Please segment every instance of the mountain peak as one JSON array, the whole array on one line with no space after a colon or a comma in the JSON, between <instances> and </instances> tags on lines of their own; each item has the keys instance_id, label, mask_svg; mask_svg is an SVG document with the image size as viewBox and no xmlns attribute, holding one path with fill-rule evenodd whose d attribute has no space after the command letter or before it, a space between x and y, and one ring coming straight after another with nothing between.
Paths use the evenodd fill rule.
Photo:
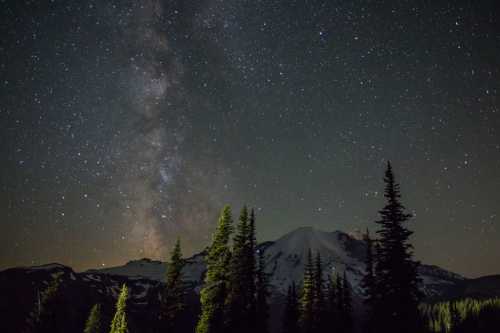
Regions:
<instances>
[{"instance_id":1,"label":"mountain peak","mask_svg":"<svg viewBox=\"0 0 500 333\"><path fill-rule=\"evenodd\" d=\"M329 253L335 254L339 259L341 258L346 259L353 256L357 258L363 255L363 251L359 252L363 246L363 243L344 232L340 231L334 231L330 232L317 229L313 227L300 227L286 234L274 242L274 248L276 248L283 252L305 255L309 249L314 252Z\"/></svg>"},{"instance_id":2,"label":"mountain peak","mask_svg":"<svg viewBox=\"0 0 500 333\"><path fill-rule=\"evenodd\" d=\"M357 286L360 274L353 269L364 266L363 259L365 251L365 244L346 233L341 231L325 231L317 229L313 227L300 227L286 234L277 240L265 250L268 270L272 273L272 283L280 292L284 293L289 284L293 281L300 282L302 279L304 266L307 261L307 254L310 249L314 254L321 253L322 259L325 269L325 273L330 272L347 272L353 283Z\"/></svg>"}]
</instances>

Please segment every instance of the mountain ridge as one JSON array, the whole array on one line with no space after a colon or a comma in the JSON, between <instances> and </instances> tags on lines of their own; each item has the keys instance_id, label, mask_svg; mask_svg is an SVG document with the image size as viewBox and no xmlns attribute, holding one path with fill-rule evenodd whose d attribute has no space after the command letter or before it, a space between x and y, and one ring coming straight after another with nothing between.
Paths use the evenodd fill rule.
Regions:
<instances>
[{"instance_id":1,"label":"mountain ridge","mask_svg":"<svg viewBox=\"0 0 500 333\"><path fill-rule=\"evenodd\" d=\"M141 332L156 332L154 325L146 330L140 325L145 322L150 323L155 321L167 265L162 261L143 258L136 260L131 260L124 265L76 272L70 267L56 263L30 267L16 267L0 271L0 294L4 296L0 301L0 312L12 321L6 332L19 332L37 299L38 292L46 288L51 279L59 276L63 281L65 297L74 304L73 312L67 314L68 320L84 320L91 306L98 302L112 310L121 285L125 283L130 287L130 297L131 325L138 327ZM281 314L286 289L292 281L300 283L308 250L321 253L325 273L346 273L353 289L353 301L357 309L361 308L362 292L360 282L364 269L363 257L366 249L364 242L342 231L321 231L308 226L294 230L273 241L258 244L258 250L263 251L266 262L266 269L271 275L271 316L278 318ZM500 275L469 279L434 265L421 265L419 272L422 278L421 288L428 302L466 297L489 297L500 296ZM186 264L183 274L192 290L188 295L189 305L185 319L187 331L192 331L199 308L199 292L203 285L205 270L204 256L207 252L203 251L186 259ZM68 322L68 328L72 328L75 322Z\"/></svg>"},{"instance_id":2,"label":"mountain ridge","mask_svg":"<svg viewBox=\"0 0 500 333\"><path fill-rule=\"evenodd\" d=\"M359 284L364 268L365 242L348 233L339 230L331 231L325 231L307 226L292 230L274 241L267 241L258 245L258 249L264 251L268 272L272 274L271 279L271 284L276 292L284 294L289 284L293 281L297 282L301 280L306 256L309 249L315 253L319 251L322 256L326 271L332 272L346 273L353 284L357 294L361 295ZM132 277L139 276L162 282L165 276L167 263L146 258L136 260L132 260L121 266L93 269L85 271L89 273L119 275ZM444 285L455 283L466 278L456 273L448 271L437 266L423 264L420 269L426 284L426 294L436 294L437 284ZM203 282L203 276L205 269L203 258L205 252L203 251L186 259L186 266L183 272L187 280L199 288Z\"/></svg>"}]
</instances>

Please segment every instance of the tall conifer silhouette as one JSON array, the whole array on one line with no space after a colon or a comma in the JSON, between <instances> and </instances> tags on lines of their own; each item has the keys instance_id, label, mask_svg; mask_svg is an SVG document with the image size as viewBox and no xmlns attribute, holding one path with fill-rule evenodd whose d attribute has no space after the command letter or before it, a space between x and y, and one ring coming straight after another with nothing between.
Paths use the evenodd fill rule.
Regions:
<instances>
[{"instance_id":1,"label":"tall conifer silhouette","mask_svg":"<svg viewBox=\"0 0 500 333\"><path fill-rule=\"evenodd\" d=\"M377 232L378 236L378 245L376 253L375 267L376 277L376 287L378 295L378 300L375 306L378 325L377 332L411 332L419 329L419 318L418 305L420 298L420 293L418 287L418 263L413 260L413 248L409 241L412 232L405 226L412 215L405 213L405 208L400 201L401 196L399 185L395 180L391 164L388 163L384 178L385 186L384 196L386 200L386 204L380 212L380 219L376 222L380 228Z\"/></svg>"},{"instance_id":2,"label":"tall conifer silhouette","mask_svg":"<svg viewBox=\"0 0 500 333\"><path fill-rule=\"evenodd\" d=\"M233 228L233 224L230 206L225 206L222 211L219 219L217 228L213 236L213 240L206 257L207 269L204 286L200 294L201 308L201 314L196 329L196 333L219 333L224 332L225 325L224 316L224 311L225 303L229 287L229 266L231 259L231 252L229 243Z\"/></svg>"},{"instance_id":3,"label":"tall conifer silhouette","mask_svg":"<svg viewBox=\"0 0 500 333\"><path fill-rule=\"evenodd\" d=\"M293 282L288 288L286 302L283 317L282 329L282 333L300 333L299 322L299 314L300 316L299 308L298 297L295 283Z\"/></svg>"},{"instance_id":4,"label":"tall conifer silhouette","mask_svg":"<svg viewBox=\"0 0 500 333\"><path fill-rule=\"evenodd\" d=\"M314 329L314 302L315 294L314 287L315 269L313 261L311 249L309 249L307 253L307 259L304 269L304 275L303 279L302 292L300 302L300 323L301 329L303 333L312 333Z\"/></svg>"},{"instance_id":5,"label":"tall conifer silhouette","mask_svg":"<svg viewBox=\"0 0 500 333\"><path fill-rule=\"evenodd\" d=\"M185 303L186 287L185 281L183 280L182 271L185 265L185 261L182 257L181 244L178 238L170 255L170 261L167 267L166 282L161 305L162 307L161 316L166 326L167 332L174 332L179 321L179 317L186 305Z\"/></svg>"}]
</instances>

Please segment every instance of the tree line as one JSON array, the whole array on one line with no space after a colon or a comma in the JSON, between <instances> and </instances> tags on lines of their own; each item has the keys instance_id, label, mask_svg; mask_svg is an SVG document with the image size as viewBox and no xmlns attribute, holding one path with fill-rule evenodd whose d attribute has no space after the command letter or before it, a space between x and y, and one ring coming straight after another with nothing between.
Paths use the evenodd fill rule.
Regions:
<instances>
[{"instance_id":1,"label":"tree line","mask_svg":"<svg viewBox=\"0 0 500 333\"><path fill-rule=\"evenodd\" d=\"M301 288L297 289L295 282L290 285L287 292L285 307L282 320L282 333L323 333L330 332L349 333L353 331L352 305L352 300L351 287L345 272L342 276L337 272L334 274L327 274L326 280L324 277L323 266L320 253L318 251L313 261L313 256L310 249L307 255L307 261L304 268L304 274Z\"/></svg>"},{"instance_id":2,"label":"tree line","mask_svg":"<svg viewBox=\"0 0 500 333\"><path fill-rule=\"evenodd\" d=\"M265 270L265 265L263 252L256 249L255 224L255 216L253 208L249 214L247 208L242 208L231 247L230 242L234 229L231 210L230 206L225 206L221 213L212 243L205 258L207 269L203 288L200 293L201 313L196 328L196 333L253 332L268 333L268 325L269 311L268 298L270 294L269 285L269 277Z\"/></svg>"},{"instance_id":3,"label":"tree line","mask_svg":"<svg viewBox=\"0 0 500 333\"><path fill-rule=\"evenodd\" d=\"M282 333L324 333L328 332L351 333L358 329L368 333L420 333L425 332L448 333L466 332L463 327L471 327L472 318L486 317L492 308L500 309L499 300L483 303L469 300L465 301L421 306L423 296L419 289L418 262L413 259L413 248L409 240L412 234L407 225L411 217L401 202L400 186L395 179L391 164L388 162L384 177L385 187L384 191L385 205L379 212L380 217L375 223L378 228L373 239L367 229L364 239L366 246L365 269L361 284L363 292L364 320L362 324L354 322L353 293L351 284L346 274L326 272L319 252L313 254L311 250L307 251L302 281L297 285L295 281L289 286L281 321ZM271 293L264 252L257 247L256 236L256 219L254 210L243 207L235 224L230 206L226 206L222 209L211 243L206 252L206 271L200 295L201 310L195 329L196 333L269 333L269 300ZM178 320L186 307L186 296L188 288L182 272L186 263L182 256L181 245L178 239L171 253L166 275L166 281L162 289L159 316L166 333L183 331ZM128 287L123 285L116 304L115 313L110 325L102 324L101 305L97 304L92 307L84 329L84 333L128 333L127 312ZM59 281L55 280L42 295L37 308L32 314L30 322L34 332L54 332L51 298L56 293Z\"/></svg>"},{"instance_id":4,"label":"tree line","mask_svg":"<svg viewBox=\"0 0 500 333\"><path fill-rule=\"evenodd\" d=\"M420 304L420 310L423 316L426 320L428 332L435 333L456 333L479 332L496 332L500 326L500 298L483 299L479 300L478 299L466 298L466 299L435 303L433 304Z\"/></svg>"}]
</instances>

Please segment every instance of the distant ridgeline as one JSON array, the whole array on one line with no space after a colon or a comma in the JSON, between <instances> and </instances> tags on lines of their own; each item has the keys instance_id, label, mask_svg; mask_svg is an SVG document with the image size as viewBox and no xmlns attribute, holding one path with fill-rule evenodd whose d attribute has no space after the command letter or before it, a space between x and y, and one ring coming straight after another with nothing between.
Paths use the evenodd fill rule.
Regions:
<instances>
[{"instance_id":1,"label":"distant ridgeline","mask_svg":"<svg viewBox=\"0 0 500 333\"><path fill-rule=\"evenodd\" d=\"M500 298L494 298L479 300L478 299L466 298L467 299L445 302L441 302L433 304L422 304L420 308L423 315L428 324L428 328L430 332L442 333L483 332L497 332L500 327Z\"/></svg>"},{"instance_id":2,"label":"distant ridgeline","mask_svg":"<svg viewBox=\"0 0 500 333\"><path fill-rule=\"evenodd\" d=\"M3 318L1 333L54 333L73 332L96 333L158 333L219 333L223 332L256 333L475 333L500 332L500 276L491 276L474 279L468 279L434 266L423 265L413 260L413 248L410 242L411 231L405 225L411 218L401 203L399 187L389 163L384 178L386 204L380 213L376 235L371 239L368 229L361 241L341 232L324 232L308 227L298 229L273 242L256 244L256 219L253 209L242 208L235 222L229 205L222 209L210 246L205 251L190 258L183 258L179 239L173 247L168 264L144 259L119 267L76 273L71 268L56 264L27 268L14 268L0 272L0 313Z\"/></svg>"}]
</instances>

